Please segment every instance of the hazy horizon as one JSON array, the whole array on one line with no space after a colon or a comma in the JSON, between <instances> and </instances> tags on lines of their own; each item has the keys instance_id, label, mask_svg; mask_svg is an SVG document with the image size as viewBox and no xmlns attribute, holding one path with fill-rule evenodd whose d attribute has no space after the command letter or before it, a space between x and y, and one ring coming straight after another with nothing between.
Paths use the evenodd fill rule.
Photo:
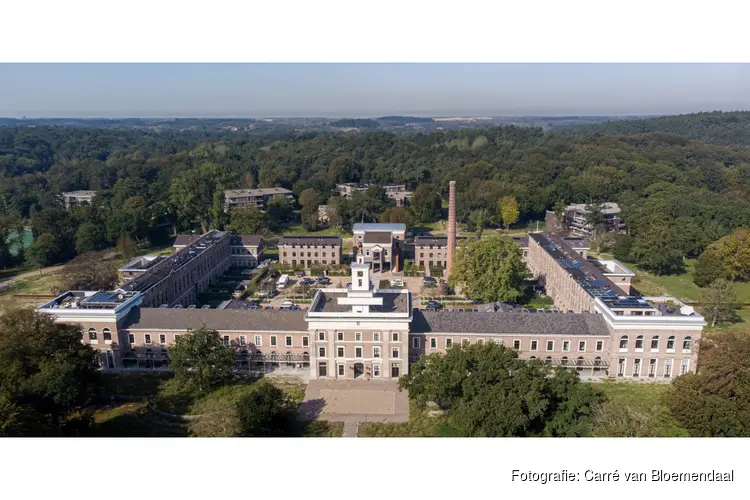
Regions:
<instances>
[{"instance_id":1,"label":"hazy horizon","mask_svg":"<svg viewBox=\"0 0 750 500\"><path fill-rule=\"evenodd\" d=\"M442 64L252 64L0 64L0 116L10 118L146 119L197 118L369 118L393 115L432 117L645 116L682 114L706 111L734 111L750 109L750 64L591 64L446 63Z\"/></svg>"}]
</instances>

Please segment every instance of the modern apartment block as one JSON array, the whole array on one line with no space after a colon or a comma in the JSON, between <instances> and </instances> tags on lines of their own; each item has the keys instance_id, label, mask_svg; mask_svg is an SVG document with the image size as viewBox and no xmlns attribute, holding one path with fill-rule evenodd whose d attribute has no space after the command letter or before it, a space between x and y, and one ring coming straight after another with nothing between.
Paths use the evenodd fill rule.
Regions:
<instances>
[{"instance_id":1,"label":"modern apartment block","mask_svg":"<svg viewBox=\"0 0 750 500\"><path fill-rule=\"evenodd\" d=\"M79 191L66 192L62 193L62 197L65 205L65 209L68 210L73 206L84 204L92 204L93 199L96 195L96 191L90 190L77 190Z\"/></svg>"},{"instance_id":2,"label":"modern apartment block","mask_svg":"<svg viewBox=\"0 0 750 500\"><path fill-rule=\"evenodd\" d=\"M401 223L377 224L370 224L358 223L353 225L353 245L356 262L362 264L366 263L371 265L374 273L392 270L397 271L401 269L403 260L402 253L403 245L406 235L406 225Z\"/></svg>"},{"instance_id":3,"label":"modern apartment block","mask_svg":"<svg viewBox=\"0 0 750 500\"><path fill-rule=\"evenodd\" d=\"M369 184L349 183L343 183L336 186L338 192L340 196L349 199L356 191L366 191L370 186Z\"/></svg>"},{"instance_id":4,"label":"modern apartment block","mask_svg":"<svg viewBox=\"0 0 750 500\"><path fill-rule=\"evenodd\" d=\"M413 192L407 191L405 183L398 185L386 185L382 186L394 206L406 206L413 195ZM356 191L365 191L374 185L369 184L347 183L337 184L337 190L340 196L346 198L350 198Z\"/></svg>"},{"instance_id":5,"label":"modern apartment block","mask_svg":"<svg viewBox=\"0 0 750 500\"><path fill-rule=\"evenodd\" d=\"M308 269L314 266L323 266L336 265L341 263L341 258L342 238L339 236L324 237L314 236L282 236L279 240L278 244L279 260L280 264L291 267Z\"/></svg>"},{"instance_id":6,"label":"modern apartment block","mask_svg":"<svg viewBox=\"0 0 750 500\"><path fill-rule=\"evenodd\" d=\"M186 306L196 303L198 294L204 291L232 265L231 243L233 236L230 232L214 230L196 238L172 255L158 260L151 265L136 264L137 259L121 268L121 272L128 271L137 273L120 288L125 292L139 292L142 296L143 307L173 306L178 304Z\"/></svg>"},{"instance_id":7,"label":"modern apartment block","mask_svg":"<svg viewBox=\"0 0 750 500\"><path fill-rule=\"evenodd\" d=\"M554 212L548 211L546 217L547 226L551 228L561 226L574 235L583 236L593 236L596 230L602 230L606 232L622 233L625 229L624 224L620 218L620 209L617 203L607 202L606 203L590 205L588 204L571 204L566 207L561 221ZM601 221L596 225L590 221L590 217L595 208L598 208L601 214Z\"/></svg>"},{"instance_id":8,"label":"modern apartment block","mask_svg":"<svg viewBox=\"0 0 750 500\"><path fill-rule=\"evenodd\" d=\"M272 188L238 189L225 190L225 203L224 208L227 212L234 208L253 207L262 210L266 209L269 201L273 198L283 198L294 202L294 196L291 190L279 187Z\"/></svg>"}]
</instances>

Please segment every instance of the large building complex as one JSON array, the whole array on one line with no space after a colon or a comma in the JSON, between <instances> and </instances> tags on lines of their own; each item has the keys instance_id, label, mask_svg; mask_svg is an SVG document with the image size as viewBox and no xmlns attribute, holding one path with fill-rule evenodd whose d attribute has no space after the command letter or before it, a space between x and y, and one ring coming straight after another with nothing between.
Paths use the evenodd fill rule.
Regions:
<instances>
[{"instance_id":1,"label":"large building complex","mask_svg":"<svg viewBox=\"0 0 750 500\"><path fill-rule=\"evenodd\" d=\"M402 184L396 185L386 185L382 186L387 196L391 201L392 205L397 206L404 206L408 205L414 193L406 190L406 185ZM340 196L349 199L355 192L364 191L376 185L367 184L349 183L337 184L337 190Z\"/></svg>"},{"instance_id":2,"label":"large building complex","mask_svg":"<svg viewBox=\"0 0 750 500\"><path fill-rule=\"evenodd\" d=\"M586 239L565 238L549 233L532 233L516 241L529 269L555 303L554 312L495 306L470 311L424 311L413 308L409 289L379 288L378 271L398 264L398 245L405 240L406 227L402 224L357 224L353 230L357 260L351 267L351 288L318 288L307 310L257 310L246 308L242 301L227 301L218 309L187 308L205 288L239 258L232 248L254 247L255 239L244 241L229 233L214 230L202 236L178 238L178 253L166 258L137 258L122 269L126 284L112 292L67 292L40 307L40 311L54 315L58 321L81 324L85 342L100 350L103 369L169 367L168 347L177 336L204 326L218 331L225 344L236 349L238 366L292 364L314 378L339 379L395 379L409 372L409 366L423 355L442 352L456 344L501 343L518 351L521 358L542 360L553 366L570 367L586 377L666 381L696 369L697 345L706 322L694 309L671 297L643 297L630 290L633 273L618 261L589 259ZM279 240L279 259L282 264L307 267L341 262L341 237L284 236ZM433 242L441 251L435 261L451 270L456 239L455 222L455 186L451 185L448 239ZM422 248L431 241L419 239Z\"/></svg>"},{"instance_id":3,"label":"large building complex","mask_svg":"<svg viewBox=\"0 0 750 500\"><path fill-rule=\"evenodd\" d=\"M268 203L272 198L280 198L292 201L294 200L293 192L285 188L275 187L273 188L237 189L225 190L225 211L229 211L234 208L254 207L260 210L266 210Z\"/></svg>"},{"instance_id":4,"label":"large building complex","mask_svg":"<svg viewBox=\"0 0 750 500\"><path fill-rule=\"evenodd\" d=\"M568 230L571 234L579 236L592 236L598 231L620 233L624 232L625 227L620 217L620 209L617 203L608 202L600 204L572 204L567 206L562 215L561 221L554 212L548 211L546 215L546 223L549 228L560 227ZM597 220L592 220L592 213L598 212Z\"/></svg>"}]
</instances>

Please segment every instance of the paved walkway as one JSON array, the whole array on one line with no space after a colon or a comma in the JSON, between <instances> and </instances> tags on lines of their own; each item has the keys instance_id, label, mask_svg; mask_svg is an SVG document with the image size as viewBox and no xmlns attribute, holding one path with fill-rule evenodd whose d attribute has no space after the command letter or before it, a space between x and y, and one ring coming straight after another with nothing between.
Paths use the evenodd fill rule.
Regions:
<instances>
[{"instance_id":1,"label":"paved walkway","mask_svg":"<svg viewBox=\"0 0 750 500\"><path fill-rule=\"evenodd\" d=\"M299 410L300 418L306 420L340 421L345 423L344 437L356 437L359 423L364 422L408 422L408 394L398 390L396 381L366 380L349 380L345 381L312 379L308 384L303 402Z\"/></svg>"}]
</instances>

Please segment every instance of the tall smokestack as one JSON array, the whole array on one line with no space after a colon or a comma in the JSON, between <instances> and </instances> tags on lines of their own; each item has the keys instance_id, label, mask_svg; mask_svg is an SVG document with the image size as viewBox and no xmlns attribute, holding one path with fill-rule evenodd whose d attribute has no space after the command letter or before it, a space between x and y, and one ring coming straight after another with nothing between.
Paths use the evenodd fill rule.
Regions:
<instances>
[{"instance_id":1,"label":"tall smokestack","mask_svg":"<svg viewBox=\"0 0 750 500\"><path fill-rule=\"evenodd\" d=\"M450 181L449 186L449 198L448 221L448 226L447 230L448 234L447 249L447 276L450 277L453 268L456 243L456 181Z\"/></svg>"}]
</instances>

